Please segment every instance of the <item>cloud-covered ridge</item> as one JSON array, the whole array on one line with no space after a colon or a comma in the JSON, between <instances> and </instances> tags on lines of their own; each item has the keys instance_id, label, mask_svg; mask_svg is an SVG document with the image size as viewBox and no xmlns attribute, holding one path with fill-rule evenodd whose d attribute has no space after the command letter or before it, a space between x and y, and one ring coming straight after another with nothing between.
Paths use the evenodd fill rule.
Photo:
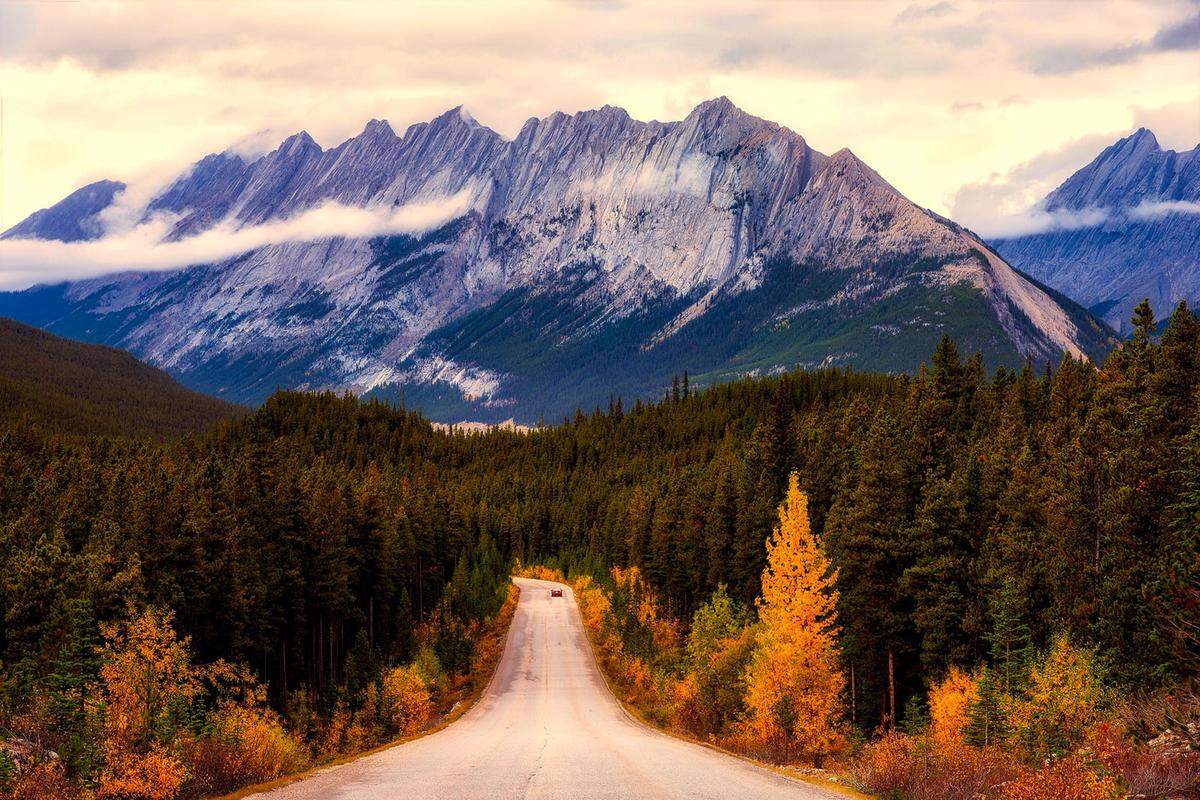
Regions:
<instances>
[{"instance_id":1,"label":"cloud-covered ridge","mask_svg":"<svg viewBox=\"0 0 1200 800\"><path fill-rule=\"evenodd\" d=\"M342 237L362 238L401 233L419 236L467 213L475 201L475 190L468 188L448 197L417 201L396 207L357 208L329 202L282 220L242 228L229 219L197 235L174 241L163 241L177 219L170 215L159 215L133 227L93 241L67 243L32 239L0 240L0 289L18 289L49 281L75 280L124 271L160 271L219 262L265 246Z\"/></svg>"},{"instance_id":2,"label":"cloud-covered ridge","mask_svg":"<svg viewBox=\"0 0 1200 800\"><path fill-rule=\"evenodd\" d=\"M1135 206L1120 208L1091 208L1079 210L1056 209L1051 211L1036 207L1022 213L997 218L978 228L979 234L989 239L1006 239L1039 234L1096 227L1107 224L1119 224L1127 221L1142 222L1154 220L1170 214L1200 214L1200 201L1153 201L1147 200Z\"/></svg>"}]
</instances>

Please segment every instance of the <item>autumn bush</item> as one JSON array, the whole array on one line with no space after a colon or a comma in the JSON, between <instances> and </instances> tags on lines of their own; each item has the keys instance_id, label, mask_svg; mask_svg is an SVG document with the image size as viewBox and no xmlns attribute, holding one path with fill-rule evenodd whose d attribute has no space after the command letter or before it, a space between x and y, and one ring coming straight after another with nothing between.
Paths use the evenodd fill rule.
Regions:
<instances>
[{"instance_id":1,"label":"autumn bush","mask_svg":"<svg viewBox=\"0 0 1200 800\"><path fill-rule=\"evenodd\" d=\"M23 768L15 772L6 783L0 783L0 796L9 800L79 800L81 796L80 791L67 779L62 763L54 761L43 761Z\"/></svg>"},{"instance_id":2,"label":"autumn bush","mask_svg":"<svg viewBox=\"0 0 1200 800\"><path fill-rule=\"evenodd\" d=\"M539 564L517 567L515 574L519 577L555 582L566 582L566 579L560 569Z\"/></svg>"},{"instance_id":3,"label":"autumn bush","mask_svg":"<svg viewBox=\"0 0 1200 800\"><path fill-rule=\"evenodd\" d=\"M421 730L428 722L433 712L431 696L419 670L414 666L400 666L387 671L382 678L380 697L380 717L389 732L403 736L411 735Z\"/></svg>"},{"instance_id":4,"label":"autumn bush","mask_svg":"<svg viewBox=\"0 0 1200 800\"><path fill-rule=\"evenodd\" d=\"M1121 796L1117 784L1112 778L1099 775L1078 756L1053 761L1040 769L1026 771L1004 787L1001 800L1101 800L1114 800Z\"/></svg>"},{"instance_id":5,"label":"autumn bush","mask_svg":"<svg viewBox=\"0 0 1200 800\"><path fill-rule=\"evenodd\" d=\"M930 735L936 743L946 746L961 745L965 743L970 708L979 698L979 680L956 667L952 667L946 677L932 688L929 694Z\"/></svg>"},{"instance_id":6,"label":"autumn bush","mask_svg":"<svg viewBox=\"0 0 1200 800\"><path fill-rule=\"evenodd\" d=\"M100 800L172 800L177 797L189 776L189 769L178 756L163 745L156 744L135 752L120 751L109 754L96 796Z\"/></svg>"},{"instance_id":7,"label":"autumn bush","mask_svg":"<svg viewBox=\"0 0 1200 800\"><path fill-rule=\"evenodd\" d=\"M96 710L103 721L103 745L104 763L95 797L125 800L169 800L176 797L190 774L181 756L181 743L187 733L186 723L192 711L192 704L201 691L202 672L192 664L188 640L174 635L171 613L150 608L126 620L103 626L102 666L100 672L103 684Z\"/></svg>"},{"instance_id":8,"label":"autumn bush","mask_svg":"<svg viewBox=\"0 0 1200 800\"><path fill-rule=\"evenodd\" d=\"M857 786L888 800L939 800L990 799L999 797L1003 786L1018 774L1017 766L1011 758L996 748L977 748L966 745L943 745L926 736L915 736L893 731L865 748L851 768L850 777Z\"/></svg>"},{"instance_id":9,"label":"autumn bush","mask_svg":"<svg viewBox=\"0 0 1200 800\"><path fill-rule=\"evenodd\" d=\"M208 794L228 792L245 785L270 780L301 769L307 761L307 755L295 740L283 727L277 715L265 707L226 703L209 715L209 731L194 744L191 761L191 785L199 793Z\"/></svg>"},{"instance_id":10,"label":"autumn bush","mask_svg":"<svg viewBox=\"0 0 1200 800\"><path fill-rule=\"evenodd\" d=\"M1108 693L1097 674L1094 651L1072 645L1067 636L1058 636L1045 657L1031 669L1026 690L1013 699L1006 715L1011 744L1031 761L1065 757L1073 753L1085 740L1089 730L1101 720L1102 713L1109 701Z\"/></svg>"}]
</instances>

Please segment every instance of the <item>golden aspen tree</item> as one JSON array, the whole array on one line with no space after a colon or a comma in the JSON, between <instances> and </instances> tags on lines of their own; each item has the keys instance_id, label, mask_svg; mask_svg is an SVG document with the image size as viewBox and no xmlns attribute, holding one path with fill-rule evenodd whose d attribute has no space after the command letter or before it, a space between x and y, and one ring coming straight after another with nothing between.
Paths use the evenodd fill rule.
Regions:
<instances>
[{"instance_id":1,"label":"golden aspen tree","mask_svg":"<svg viewBox=\"0 0 1200 800\"><path fill-rule=\"evenodd\" d=\"M839 721L844 680L839 665L836 618L837 594L832 588L835 575L810 530L806 497L799 487L797 474L791 474L786 498L779 510L779 522L767 544L767 566L762 575L762 592L758 602L760 623L756 648L747 671L747 703L752 731L761 741L775 747L786 762L794 752L818 762L840 742Z\"/></svg>"},{"instance_id":2,"label":"golden aspen tree","mask_svg":"<svg viewBox=\"0 0 1200 800\"><path fill-rule=\"evenodd\" d=\"M966 730L969 720L969 709L979 698L979 679L963 671L957 667L952 667L946 677L929 691L930 733L934 741L943 746L955 746L964 744L966 739Z\"/></svg>"}]
</instances>

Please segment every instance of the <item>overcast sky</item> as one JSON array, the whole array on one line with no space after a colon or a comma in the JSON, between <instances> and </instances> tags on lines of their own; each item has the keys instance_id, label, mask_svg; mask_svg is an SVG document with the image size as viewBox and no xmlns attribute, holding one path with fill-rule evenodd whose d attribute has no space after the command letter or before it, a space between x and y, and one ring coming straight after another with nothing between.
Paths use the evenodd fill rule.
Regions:
<instances>
[{"instance_id":1,"label":"overcast sky","mask_svg":"<svg viewBox=\"0 0 1200 800\"><path fill-rule=\"evenodd\" d=\"M304 128L327 148L354 134L372 117L387 118L397 130L461 103L482 123L510 137L528 117L615 104L641 119L678 120L701 100L723 94L753 114L787 125L827 154L847 145L913 200L979 228L1026 207L1112 141L1144 124L1167 146L1188 150L1200 141L1200 3L1195 0L1082 0L1066 2L974 2L970 0L734 3L692 2L336 3L0 2L0 89L3 99L1 230L98 177L129 179L168 172L256 134L271 142Z\"/></svg>"}]
</instances>

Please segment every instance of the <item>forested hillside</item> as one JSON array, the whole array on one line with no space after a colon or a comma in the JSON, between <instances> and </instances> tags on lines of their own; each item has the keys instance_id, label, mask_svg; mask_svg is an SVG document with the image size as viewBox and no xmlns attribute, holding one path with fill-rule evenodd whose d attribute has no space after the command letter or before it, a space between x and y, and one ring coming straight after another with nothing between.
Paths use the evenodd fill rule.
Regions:
<instances>
[{"instance_id":1,"label":"forested hillside","mask_svg":"<svg viewBox=\"0 0 1200 800\"><path fill-rule=\"evenodd\" d=\"M186 389L163 371L143 363L122 350L67 340L0 316L0 423L7 427L30 425L46 430L84 435L143 435L166 436L205 429L217 422L243 412L238 406Z\"/></svg>"},{"instance_id":2,"label":"forested hillside","mask_svg":"<svg viewBox=\"0 0 1200 800\"><path fill-rule=\"evenodd\" d=\"M611 406L532 433L504 431L467 435L437 430L415 413L328 394L279 393L253 414L175 441L63 438L6 420L0 447L0 728L62 753L70 780L102 787L152 757L189 763L179 751L187 730L199 741L225 694L197 685L134 742L104 727L115 703L112 665L140 621L161 637L186 636L194 664L244 664L290 737L312 752L375 701L387 670L431 653L450 675L470 664L471 628L495 612L511 561L554 562L578 573L635 565L659 599L659 614L686 624L722 583L741 604L757 597L778 505L792 471L807 495L813 535L834 569L847 721L865 733L919 717L924 693L952 670L1044 650L1060 635L1095 651L1109 685L1131 692L1171 687L1193 674L1200 654L1195 628L1200 574L1200 322L1182 305L1157 344L1149 309L1141 310L1133 338L1100 368L1074 361L993 372L945 339L915 378L822 371L735 382L693 393L684 374L661 403ZM181 792L202 790L180 779Z\"/></svg>"}]
</instances>

